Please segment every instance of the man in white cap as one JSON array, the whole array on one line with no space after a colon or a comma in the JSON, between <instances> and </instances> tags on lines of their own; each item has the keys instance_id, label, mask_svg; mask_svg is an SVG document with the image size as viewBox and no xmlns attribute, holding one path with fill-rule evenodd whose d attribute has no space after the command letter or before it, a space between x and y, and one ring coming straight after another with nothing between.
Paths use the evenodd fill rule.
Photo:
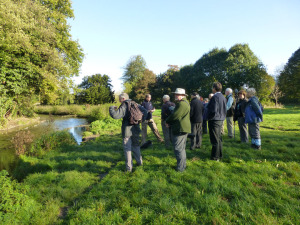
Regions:
<instances>
[{"instance_id":1,"label":"man in white cap","mask_svg":"<svg viewBox=\"0 0 300 225\"><path fill-rule=\"evenodd\" d=\"M183 172L185 170L186 166L186 142L188 133L191 133L190 112L190 105L186 99L186 97L185 90L181 88L177 88L174 93L175 95L175 99L177 102L176 106L173 113L166 119L167 126L171 126L172 134L172 140L174 148L174 152L177 160L177 171Z\"/></svg>"}]
</instances>

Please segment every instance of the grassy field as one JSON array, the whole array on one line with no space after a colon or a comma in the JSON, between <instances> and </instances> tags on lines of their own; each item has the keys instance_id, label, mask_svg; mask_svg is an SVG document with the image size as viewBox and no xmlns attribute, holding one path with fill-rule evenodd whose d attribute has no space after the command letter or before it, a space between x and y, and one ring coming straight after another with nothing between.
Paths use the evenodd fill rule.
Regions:
<instances>
[{"instance_id":1,"label":"grassy field","mask_svg":"<svg viewBox=\"0 0 300 225\"><path fill-rule=\"evenodd\" d=\"M125 165L121 141L119 123L112 124L107 130L103 130L98 140L79 146L73 144L63 145L40 157L22 156L20 164L14 175L21 183L11 182L2 172L0 182L8 191L0 193L3 200L0 206L0 224L18 224L19 220L24 224L299 224L300 215L300 107L291 107L287 109L266 109L263 124L261 122L262 150L258 151L250 148L250 144L240 144L239 139L239 132L236 124L236 141L224 136L224 158L222 162L209 161L211 148L208 135L204 135L202 148L195 151L187 150L187 169L182 174L175 171L176 160L172 151L165 149L163 145L158 144L148 128L149 138L155 143L152 148L142 151L144 164L141 168L134 165L133 173L124 173ZM158 109L154 117L161 132L159 114ZM9 207L13 201L17 208Z\"/></svg>"}]
</instances>

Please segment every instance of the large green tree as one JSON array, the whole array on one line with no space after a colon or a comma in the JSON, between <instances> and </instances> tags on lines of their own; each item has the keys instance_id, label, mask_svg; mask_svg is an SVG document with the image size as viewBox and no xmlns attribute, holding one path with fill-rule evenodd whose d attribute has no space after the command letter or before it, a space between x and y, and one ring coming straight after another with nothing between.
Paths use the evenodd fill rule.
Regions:
<instances>
[{"instance_id":1,"label":"large green tree","mask_svg":"<svg viewBox=\"0 0 300 225\"><path fill-rule=\"evenodd\" d=\"M142 56L141 55L137 55L131 57L124 68L124 73L121 79L123 80L124 92L128 93L130 94L132 90L138 83L143 77L146 69L146 62Z\"/></svg>"},{"instance_id":2,"label":"large green tree","mask_svg":"<svg viewBox=\"0 0 300 225\"><path fill-rule=\"evenodd\" d=\"M180 79L177 74L179 73L179 67L176 65L168 65L168 70L164 73L159 74L156 78L154 85L151 85L150 89L151 91L153 101L157 101L158 102L162 101L162 99L163 95L168 94L169 94L176 89L174 81ZM184 86L179 86L182 87ZM176 76L176 80L175 78Z\"/></svg>"},{"instance_id":3,"label":"large green tree","mask_svg":"<svg viewBox=\"0 0 300 225\"><path fill-rule=\"evenodd\" d=\"M283 70L280 74L278 78L278 83L279 89L283 92L284 96L283 98L285 101L292 102L300 102L300 47L299 49L295 51L289 59Z\"/></svg>"},{"instance_id":4,"label":"large green tree","mask_svg":"<svg viewBox=\"0 0 300 225\"><path fill-rule=\"evenodd\" d=\"M205 54L195 63L193 72L191 75L190 85L188 85L189 89L199 90L200 95L207 96L211 91L212 82L218 81L222 83L223 89L227 88L238 89L250 87L256 88L259 98L267 98L272 91L275 82L273 78L267 73L264 65L252 51L247 44L236 44L227 51L224 49L220 49L216 48Z\"/></svg>"},{"instance_id":5,"label":"large green tree","mask_svg":"<svg viewBox=\"0 0 300 225\"><path fill-rule=\"evenodd\" d=\"M78 86L80 90L77 94L77 99L78 103L99 104L110 103L114 102L115 98L114 97L114 91L112 91L112 89L111 80L108 75L107 75L96 74L91 76L87 76L83 78L83 82Z\"/></svg>"},{"instance_id":6,"label":"large green tree","mask_svg":"<svg viewBox=\"0 0 300 225\"><path fill-rule=\"evenodd\" d=\"M141 102L145 97L145 95L150 93L151 91L150 87L154 84L156 80L156 76L153 72L148 69L147 68L144 72L143 76L139 80L138 84L134 86L133 87L131 92L130 93L130 97L135 100L139 102Z\"/></svg>"},{"instance_id":7,"label":"large green tree","mask_svg":"<svg viewBox=\"0 0 300 225\"><path fill-rule=\"evenodd\" d=\"M0 4L0 95L10 99L18 105L23 101L23 97L39 95L41 100L48 103L54 103L60 90L72 76L77 75L82 61L83 55L82 50L77 42L72 40L69 32L70 28L67 24L67 19L73 17L73 12L71 8L71 4L69 0L57 1L58 0L46 1L20 0L2 0Z\"/></svg>"}]
</instances>

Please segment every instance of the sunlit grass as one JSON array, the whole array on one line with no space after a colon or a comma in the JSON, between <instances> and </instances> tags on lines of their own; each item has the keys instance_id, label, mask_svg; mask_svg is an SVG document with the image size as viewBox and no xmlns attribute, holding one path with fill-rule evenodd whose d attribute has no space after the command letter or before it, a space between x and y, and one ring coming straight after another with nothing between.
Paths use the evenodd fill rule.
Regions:
<instances>
[{"instance_id":1,"label":"sunlit grass","mask_svg":"<svg viewBox=\"0 0 300 225\"><path fill-rule=\"evenodd\" d=\"M80 146L67 146L54 150L39 158L23 156L19 168L19 179L30 188L26 195L35 202L40 204L32 218L33 224L186 224L297 224L300 220L300 207L299 203L300 195L300 133L297 127L300 109L265 109L265 121L261 124L262 150L258 151L250 148L250 144L243 144L239 142L239 132L236 124L236 140L224 136L224 157L222 162L209 161L211 149L208 135L204 135L202 148L195 151L187 150L187 169L182 174L175 171L176 160L173 151L165 149L163 145L158 143L149 128L147 133L154 144L148 149L142 151L144 163L143 167L136 167L135 163L133 173L125 173L125 165L120 132L120 128L108 132L104 130L101 136L94 141ZM158 109L153 115L162 136ZM61 216L62 209L66 209L65 215ZM275 127L283 125L284 129L279 129ZM283 123L285 116L290 119Z\"/></svg>"}]
</instances>

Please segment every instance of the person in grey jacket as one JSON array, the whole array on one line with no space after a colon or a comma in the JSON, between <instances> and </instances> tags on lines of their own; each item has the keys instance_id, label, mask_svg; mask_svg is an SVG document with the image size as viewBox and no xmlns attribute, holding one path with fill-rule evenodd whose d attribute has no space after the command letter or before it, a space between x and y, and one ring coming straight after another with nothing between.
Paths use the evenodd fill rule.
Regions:
<instances>
[{"instance_id":1,"label":"person in grey jacket","mask_svg":"<svg viewBox=\"0 0 300 225\"><path fill-rule=\"evenodd\" d=\"M129 121L130 117L130 113L128 109L128 104L131 100L129 98L128 94L124 93L123 93L119 95L119 100L121 104L119 108L115 106L111 106L109 109L110 116L115 119L119 119L123 118L122 125L122 129L123 147L125 156L126 164L126 170L131 173L133 165L131 152L133 152L134 157L136 161L139 166L142 165L142 158L140 150L140 136L141 132L140 125L141 124L131 125ZM147 115L148 111L144 108L142 106L138 105L140 110L143 114L143 119L145 119Z\"/></svg>"}]
</instances>

